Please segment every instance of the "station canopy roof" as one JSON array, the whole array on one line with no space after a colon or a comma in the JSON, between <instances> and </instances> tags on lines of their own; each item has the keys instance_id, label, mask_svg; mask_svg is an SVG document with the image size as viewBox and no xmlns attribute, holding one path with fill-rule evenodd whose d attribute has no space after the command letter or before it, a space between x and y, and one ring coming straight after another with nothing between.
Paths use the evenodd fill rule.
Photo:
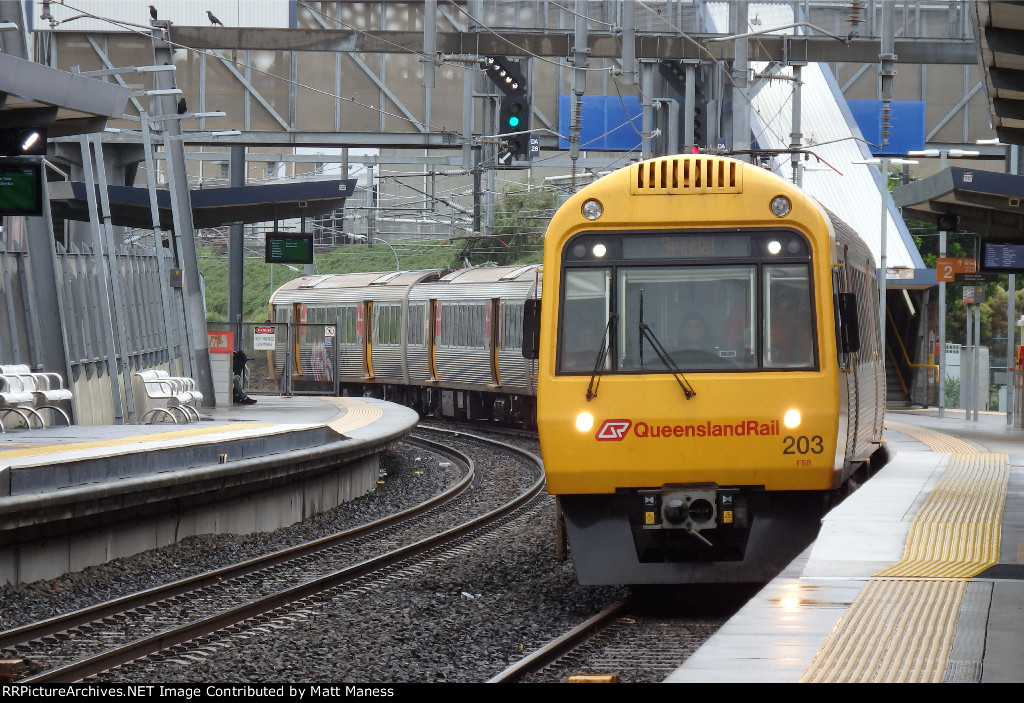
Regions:
<instances>
[{"instance_id":1,"label":"station canopy roof","mask_svg":"<svg viewBox=\"0 0 1024 703\"><path fill-rule=\"evenodd\" d=\"M356 183L355 179L345 179L266 185L190 190L193 223L196 230L235 224L247 224L322 215L344 207L344 199L352 194ZM108 186L112 225L153 229L149 189L124 186ZM48 183L51 208L54 218L89 221L86 184L79 182L59 181ZM156 192L161 230L174 230L170 192L159 188Z\"/></svg>"},{"instance_id":2,"label":"station canopy roof","mask_svg":"<svg viewBox=\"0 0 1024 703\"><path fill-rule=\"evenodd\" d=\"M8 54L0 53L0 128L29 127L46 130L48 138L103 131L108 119L121 118L131 92L125 87L53 68Z\"/></svg>"},{"instance_id":3,"label":"station canopy roof","mask_svg":"<svg viewBox=\"0 0 1024 703\"><path fill-rule=\"evenodd\" d=\"M914 218L934 223L940 230L949 231L967 230L1002 239L1024 241L1024 176L960 167L948 167L933 176L893 189L893 198L896 205L902 208L904 218Z\"/></svg>"},{"instance_id":4,"label":"station canopy roof","mask_svg":"<svg viewBox=\"0 0 1024 703\"><path fill-rule=\"evenodd\" d=\"M1024 144L1024 3L980 0L975 3L978 27L979 61L985 75L985 86L993 126L1000 141L1009 144Z\"/></svg>"},{"instance_id":5,"label":"station canopy roof","mask_svg":"<svg viewBox=\"0 0 1024 703\"><path fill-rule=\"evenodd\" d=\"M948 167L933 176L893 189L893 200L906 217L932 222L942 231L969 231L1009 241L1024 241L1024 176L960 167ZM973 5L978 27L979 63L983 71L992 124L1000 141L1006 144L1024 145L1024 3L989 0L977 0Z\"/></svg>"}]
</instances>

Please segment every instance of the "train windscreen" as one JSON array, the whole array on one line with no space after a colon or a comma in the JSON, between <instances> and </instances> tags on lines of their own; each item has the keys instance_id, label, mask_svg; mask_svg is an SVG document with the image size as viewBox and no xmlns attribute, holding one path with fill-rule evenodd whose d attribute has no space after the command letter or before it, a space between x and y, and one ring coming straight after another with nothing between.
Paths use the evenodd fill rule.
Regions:
<instances>
[{"instance_id":1,"label":"train windscreen","mask_svg":"<svg viewBox=\"0 0 1024 703\"><path fill-rule=\"evenodd\" d=\"M557 365L561 373L590 373L597 370L632 373L663 373L673 365L685 371L816 369L816 357L809 247L801 236L790 231L749 234L629 236L588 234L568 242L562 276L563 290Z\"/></svg>"}]
</instances>

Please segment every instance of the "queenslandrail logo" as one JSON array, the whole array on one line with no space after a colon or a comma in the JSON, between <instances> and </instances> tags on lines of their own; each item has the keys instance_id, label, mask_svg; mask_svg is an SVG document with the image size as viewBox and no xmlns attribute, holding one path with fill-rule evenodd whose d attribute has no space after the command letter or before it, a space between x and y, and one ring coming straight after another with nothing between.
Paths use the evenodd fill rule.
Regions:
<instances>
[{"instance_id":1,"label":"queenslandrail logo","mask_svg":"<svg viewBox=\"0 0 1024 703\"><path fill-rule=\"evenodd\" d=\"M658 438L717 437L774 436L780 435L780 420L761 421L753 419L745 420L735 423L714 423L709 420L702 423L680 424L671 425L663 424L653 424L641 421L635 423L629 419L615 419L603 421L594 438L600 441L620 441L631 435L640 439Z\"/></svg>"},{"instance_id":2,"label":"queenslandrail logo","mask_svg":"<svg viewBox=\"0 0 1024 703\"><path fill-rule=\"evenodd\" d=\"M623 439L632 424L630 420L627 419L623 420L606 420L601 426L595 436L597 440L604 441L618 441Z\"/></svg>"}]
</instances>

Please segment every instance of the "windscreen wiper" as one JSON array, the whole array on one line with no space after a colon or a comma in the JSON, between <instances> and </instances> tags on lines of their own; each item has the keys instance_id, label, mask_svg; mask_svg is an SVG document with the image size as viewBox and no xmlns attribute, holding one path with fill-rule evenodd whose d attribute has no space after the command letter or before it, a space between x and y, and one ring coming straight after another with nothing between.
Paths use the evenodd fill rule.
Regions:
<instances>
[{"instance_id":1,"label":"windscreen wiper","mask_svg":"<svg viewBox=\"0 0 1024 703\"><path fill-rule=\"evenodd\" d=\"M597 392L606 357L609 344L609 340L614 333L614 323L618 314L610 313L602 341L593 369L592 374L587 390L586 398L588 402L597 397Z\"/></svg>"},{"instance_id":2,"label":"windscreen wiper","mask_svg":"<svg viewBox=\"0 0 1024 703\"><path fill-rule=\"evenodd\" d=\"M683 374L681 370L668 353L653 331L644 321L643 289L640 293L639 322L639 355L640 365L643 366L643 352L645 339L649 342L660 360L671 372L684 393L687 400L691 399L696 393Z\"/></svg>"}]
</instances>

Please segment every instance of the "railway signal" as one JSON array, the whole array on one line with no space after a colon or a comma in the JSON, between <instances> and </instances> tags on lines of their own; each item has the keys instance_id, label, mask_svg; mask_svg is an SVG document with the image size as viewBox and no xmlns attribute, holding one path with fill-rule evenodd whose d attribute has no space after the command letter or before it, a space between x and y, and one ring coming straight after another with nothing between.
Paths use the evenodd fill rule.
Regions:
<instances>
[{"instance_id":1,"label":"railway signal","mask_svg":"<svg viewBox=\"0 0 1024 703\"><path fill-rule=\"evenodd\" d=\"M502 143L497 161L500 166L513 166L517 162L530 161L530 142L531 104L525 78L518 61L499 56L482 58L487 75L503 93L499 107L499 133L502 137Z\"/></svg>"}]
</instances>

